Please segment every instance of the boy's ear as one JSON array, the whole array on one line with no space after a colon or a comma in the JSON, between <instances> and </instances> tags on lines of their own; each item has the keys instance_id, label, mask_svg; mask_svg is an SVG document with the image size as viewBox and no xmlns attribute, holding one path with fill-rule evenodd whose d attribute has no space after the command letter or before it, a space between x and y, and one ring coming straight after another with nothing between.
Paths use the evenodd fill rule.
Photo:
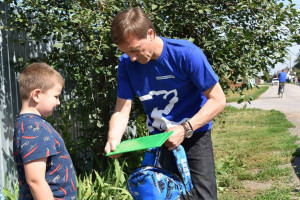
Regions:
<instances>
[{"instance_id":1,"label":"boy's ear","mask_svg":"<svg viewBox=\"0 0 300 200\"><path fill-rule=\"evenodd\" d=\"M31 93L31 97L35 103L39 103L40 99L40 95L42 91L39 89L34 89Z\"/></svg>"}]
</instances>

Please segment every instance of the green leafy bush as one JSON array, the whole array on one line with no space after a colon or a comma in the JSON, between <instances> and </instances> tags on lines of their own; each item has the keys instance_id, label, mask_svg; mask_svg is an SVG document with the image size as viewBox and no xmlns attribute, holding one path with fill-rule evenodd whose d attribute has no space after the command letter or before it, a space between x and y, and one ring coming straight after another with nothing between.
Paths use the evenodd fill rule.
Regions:
<instances>
[{"instance_id":1,"label":"green leafy bush","mask_svg":"<svg viewBox=\"0 0 300 200\"><path fill-rule=\"evenodd\" d=\"M96 171L88 175L83 176L79 176L77 180L78 188L78 199L85 200L91 200L110 199L123 200L131 199L130 195L126 188L126 178L123 170L125 162L120 166L119 162L115 159L113 164L108 166L114 166L109 168L102 174L100 174Z\"/></svg>"}]
</instances>

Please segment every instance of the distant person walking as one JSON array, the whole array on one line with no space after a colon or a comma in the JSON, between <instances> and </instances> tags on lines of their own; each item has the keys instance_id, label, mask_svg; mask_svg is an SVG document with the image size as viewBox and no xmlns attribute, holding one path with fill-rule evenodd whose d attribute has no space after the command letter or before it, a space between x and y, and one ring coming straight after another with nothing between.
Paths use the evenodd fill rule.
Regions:
<instances>
[{"instance_id":1,"label":"distant person walking","mask_svg":"<svg viewBox=\"0 0 300 200\"><path fill-rule=\"evenodd\" d=\"M286 80L287 74L283 68L282 73L281 71L278 75L279 82L278 93L279 96L280 92L282 86L283 88L283 90L286 82Z\"/></svg>"}]
</instances>

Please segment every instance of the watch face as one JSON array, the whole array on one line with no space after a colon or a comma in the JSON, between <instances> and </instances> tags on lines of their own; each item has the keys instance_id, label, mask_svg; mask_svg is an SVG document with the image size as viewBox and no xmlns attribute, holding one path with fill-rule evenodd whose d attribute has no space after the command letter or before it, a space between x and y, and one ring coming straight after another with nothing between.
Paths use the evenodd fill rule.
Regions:
<instances>
[{"instance_id":1,"label":"watch face","mask_svg":"<svg viewBox=\"0 0 300 200\"><path fill-rule=\"evenodd\" d=\"M188 130L186 133L185 137L188 138L189 138L193 135L193 131L192 130Z\"/></svg>"}]
</instances>

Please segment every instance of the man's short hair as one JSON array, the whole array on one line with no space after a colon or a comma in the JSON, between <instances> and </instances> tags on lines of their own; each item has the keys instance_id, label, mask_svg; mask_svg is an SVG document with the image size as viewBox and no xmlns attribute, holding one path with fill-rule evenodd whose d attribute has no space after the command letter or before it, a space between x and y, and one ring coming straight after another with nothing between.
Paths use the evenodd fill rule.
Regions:
<instances>
[{"instance_id":1,"label":"man's short hair","mask_svg":"<svg viewBox=\"0 0 300 200\"><path fill-rule=\"evenodd\" d=\"M21 73L18 80L19 84L19 89L20 95L22 100L26 100L30 98L30 93L35 89L40 89L43 93L50 89L54 87L57 82L63 86L64 86L64 80L60 73L58 72L47 64L45 63L40 62L36 62L27 66Z\"/></svg>"},{"instance_id":2,"label":"man's short hair","mask_svg":"<svg viewBox=\"0 0 300 200\"><path fill-rule=\"evenodd\" d=\"M131 33L139 39L142 39L147 37L147 33L149 29L153 29L153 30L155 34L155 30L153 25L150 19L149 18L141 8L137 7L133 8L127 9L115 16L112 22L111 29L111 37L114 43L118 45L126 41L126 37L128 37Z\"/></svg>"}]
</instances>

